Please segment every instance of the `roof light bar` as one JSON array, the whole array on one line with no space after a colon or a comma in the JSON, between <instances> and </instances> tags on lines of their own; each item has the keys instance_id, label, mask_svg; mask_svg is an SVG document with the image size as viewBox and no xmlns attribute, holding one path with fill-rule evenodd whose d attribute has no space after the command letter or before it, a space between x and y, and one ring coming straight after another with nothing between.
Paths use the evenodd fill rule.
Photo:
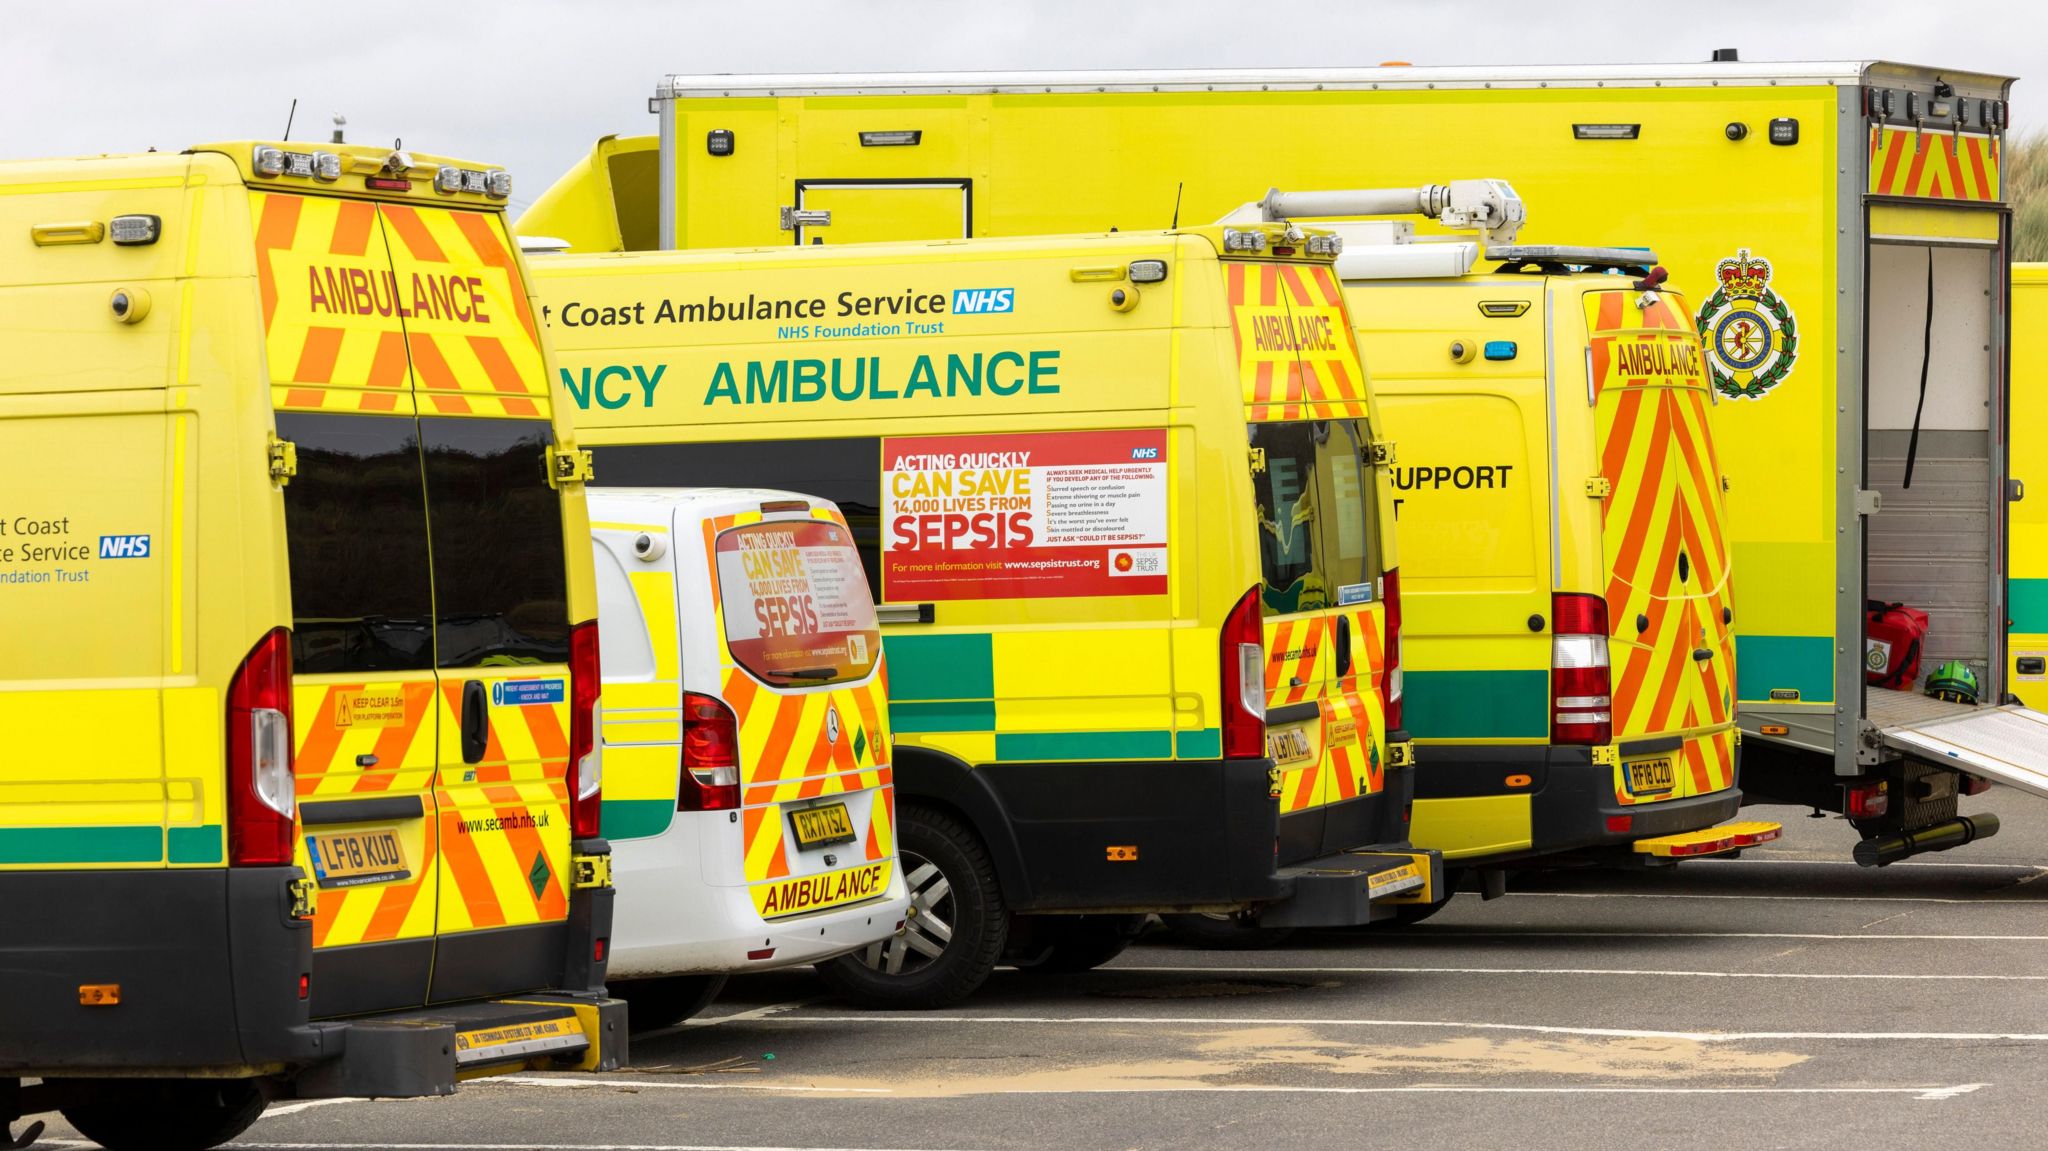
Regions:
<instances>
[{"instance_id":1,"label":"roof light bar","mask_svg":"<svg viewBox=\"0 0 2048 1151\"><path fill-rule=\"evenodd\" d=\"M1252 230L1226 229L1224 233L1224 247L1227 252L1262 252L1266 246L1267 238L1263 232Z\"/></svg>"}]
</instances>

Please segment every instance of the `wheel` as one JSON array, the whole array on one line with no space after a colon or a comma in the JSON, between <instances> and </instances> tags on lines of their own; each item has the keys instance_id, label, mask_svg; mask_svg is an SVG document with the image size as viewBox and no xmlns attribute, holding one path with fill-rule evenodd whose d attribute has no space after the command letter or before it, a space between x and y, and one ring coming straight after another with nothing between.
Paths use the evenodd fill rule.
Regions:
<instances>
[{"instance_id":1,"label":"wheel","mask_svg":"<svg viewBox=\"0 0 2048 1151\"><path fill-rule=\"evenodd\" d=\"M137 1080L71 1081L68 1085L79 1100L59 1109L64 1118L83 1135L111 1151L204 1151L233 1139L256 1121L266 1107L267 1100L255 1080Z\"/></svg>"},{"instance_id":2,"label":"wheel","mask_svg":"<svg viewBox=\"0 0 2048 1151\"><path fill-rule=\"evenodd\" d=\"M975 833L951 815L921 807L905 806L899 820L898 855L912 899L903 933L817 966L821 976L832 989L859 1004L871 1007L927 1009L948 1006L970 995L986 981L1002 954L1007 936L1007 915L992 863Z\"/></svg>"},{"instance_id":3,"label":"wheel","mask_svg":"<svg viewBox=\"0 0 2048 1151\"><path fill-rule=\"evenodd\" d=\"M636 1033L668 1027L693 1017L711 1004L726 984L727 976L716 974L613 981L607 985L608 994L627 1001L629 1028Z\"/></svg>"},{"instance_id":4,"label":"wheel","mask_svg":"<svg viewBox=\"0 0 2048 1151\"><path fill-rule=\"evenodd\" d=\"M1048 974L1070 974L1093 970L1121 954L1135 938L1144 923L1144 917L1136 915L1029 916L1034 947L1029 955L1017 957L1014 966L1021 971Z\"/></svg>"},{"instance_id":5,"label":"wheel","mask_svg":"<svg viewBox=\"0 0 2048 1151\"><path fill-rule=\"evenodd\" d=\"M1200 947L1219 950L1247 950L1273 947L1287 939L1293 932L1293 928L1265 928L1240 915L1204 914L1171 914L1161 916L1162 921L1173 936L1181 942Z\"/></svg>"}]
</instances>

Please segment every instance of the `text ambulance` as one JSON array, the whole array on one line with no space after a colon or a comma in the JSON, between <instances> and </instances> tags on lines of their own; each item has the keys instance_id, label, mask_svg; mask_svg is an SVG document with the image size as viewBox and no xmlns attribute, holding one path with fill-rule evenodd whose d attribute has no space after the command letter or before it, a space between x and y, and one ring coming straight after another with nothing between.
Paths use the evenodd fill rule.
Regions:
<instances>
[{"instance_id":1,"label":"text ambulance","mask_svg":"<svg viewBox=\"0 0 2048 1151\"><path fill-rule=\"evenodd\" d=\"M1689 297L1717 404L1710 413L1726 485L1730 554L1743 577L1732 602L1745 798L1803 803L1846 814L1864 837L1857 858L1877 864L1990 834L1996 820L1958 815L1958 797L1989 778L2048 791L2048 723L2005 704L2020 672L2008 630L2042 635L2006 581L2008 524L2024 507L2011 470L2004 158L2010 78L1889 62L1757 63L1728 59L1689 64L1198 71L669 77L658 87L659 137L608 140L521 219L521 231L560 237L576 250L1037 234L1158 224L1180 203L1181 219L1213 220L1246 199L1245 172L1294 188L1413 187L1440 181L1447 139L1546 208L1523 241L1654 248ZM1925 608L1922 673L1958 659L1979 678L1979 703L1939 706L1920 691L1866 686L1868 602ZM1418 721L1470 688L1469 680L1416 665L1409 688ZM1050 195L1036 174L1051 168L1089 195ZM863 147L862 133L880 127L911 144ZM1365 145L1303 150L1295 133ZM1234 126L1277 117L1290 132L1243 132ZM1474 443L1445 467L1489 465Z\"/></svg>"},{"instance_id":2,"label":"text ambulance","mask_svg":"<svg viewBox=\"0 0 2048 1151\"><path fill-rule=\"evenodd\" d=\"M598 649L579 453L503 209L510 182L502 171L384 148L237 143L170 153L0 164L0 231L15 248L0 270L0 329L10 353L0 368L0 721L9 743L0 774L0 1121L56 1108L83 1134L111 1148L205 1147L234 1137L275 1097L447 1094L459 1079L532 1065L609 1069L624 1058L624 1005L602 997L612 898L599 824Z\"/></svg>"},{"instance_id":3,"label":"text ambulance","mask_svg":"<svg viewBox=\"0 0 2048 1151\"><path fill-rule=\"evenodd\" d=\"M848 956L821 968L838 987L873 1002L930 1005L969 994L999 961L1053 969L1093 967L1121 950L1140 911L1255 913L1259 923L1361 923L1386 914L1386 899L1434 897L1435 857L1405 849L1411 771L1399 718L1398 597L1382 442L1331 264L1330 238L1278 225L1043 240L535 259L544 313L565 353L561 371L607 484L759 483L829 498L845 511L882 607L902 865L914 904L909 937L929 944L895 967Z\"/></svg>"}]
</instances>

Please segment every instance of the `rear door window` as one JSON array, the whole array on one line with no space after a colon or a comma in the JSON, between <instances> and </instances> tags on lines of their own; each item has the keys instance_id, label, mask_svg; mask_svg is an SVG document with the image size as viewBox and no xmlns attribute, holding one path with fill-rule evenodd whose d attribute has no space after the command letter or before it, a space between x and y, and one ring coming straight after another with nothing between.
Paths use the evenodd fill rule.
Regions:
<instances>
[{"instance_id":1,"label":"rear door window","mask_svg":"<svg viewBox=\"0 0 2048 1151\"><path fill-rule=\"evenodd\" d=\"M293 627L293 666L299 674L355 673L421 669L433 667L433 611L427 528L417 425L412 418L331 413L277 412L277 434L297 445L298 471L284 490Z\"/></svg>"},{"instance_id":2,"label":"rear door window","mask_svg":"<svg viewBox=\"0 0 2048 1151\"><path fill-rule=\"evenodd\" d=\"M1365 453L1369 439L1361 420L1325 420L1249 424L1264 609L1270 613L1287 614L1370 600L1379 566L1377 510Z\"/></svg>"},{"instance_id":3,"label":"rear door window","mask_svg":"<svg viewBox=\"0 0 2048 1151\"><path fill-rule=\"evenodd\" d=\"M736 663L763 682L778 687L819 685L864 679L872 670L880 649L880 632L859 555L847 530L834 522L818 520L779 520L740 525L718 534L714 549L725 639Z\"/></svg>"},{"instance_id":4,"label":"rear door window","mask_svg":"<svg viewBox=\"0 0 2048 1151\"><path fill-rule=\"evenodd\" d=\"M851 531L872 599L879 600L881 455L880 442L875 436L838 439L759 441L601 447L594 450L595 467L607 486L652 486L759 487L791 491L826 499L838 506Z\"/></svg>"},{"instance_id":5,"label":"rear door window","mask_svg":"<svg viewBox=\"0 0 2048 1151\"><path fill-rule=\"evenodd\" d=\"M432 509L432 565L437 606L439 667L447 668L567 663L569 623L560 496L546 480L546 453L554 438L547 420L423 416L419 420L428 498Z\"/></svg>"}]
</instances>

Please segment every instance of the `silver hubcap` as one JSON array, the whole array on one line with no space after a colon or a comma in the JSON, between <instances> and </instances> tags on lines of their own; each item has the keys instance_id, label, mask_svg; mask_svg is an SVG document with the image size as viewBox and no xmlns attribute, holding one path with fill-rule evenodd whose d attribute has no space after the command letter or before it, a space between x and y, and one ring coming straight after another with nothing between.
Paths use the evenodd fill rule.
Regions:
<instances>
[{"instance_id":1,"label":"silver hubcap","mask_svg":"<svg viewBox=\"0 0 2048 1151\"><path fill-rule=\"evenodd\" d=\"M904 930L857 953L865 966L888 975L910 974L928 967L941 956L952 937L955 905L950 882L934 863L915 852L899 847L899 861L906 870L906 881L911 900Z\"/></svg>"}]
</instances>

